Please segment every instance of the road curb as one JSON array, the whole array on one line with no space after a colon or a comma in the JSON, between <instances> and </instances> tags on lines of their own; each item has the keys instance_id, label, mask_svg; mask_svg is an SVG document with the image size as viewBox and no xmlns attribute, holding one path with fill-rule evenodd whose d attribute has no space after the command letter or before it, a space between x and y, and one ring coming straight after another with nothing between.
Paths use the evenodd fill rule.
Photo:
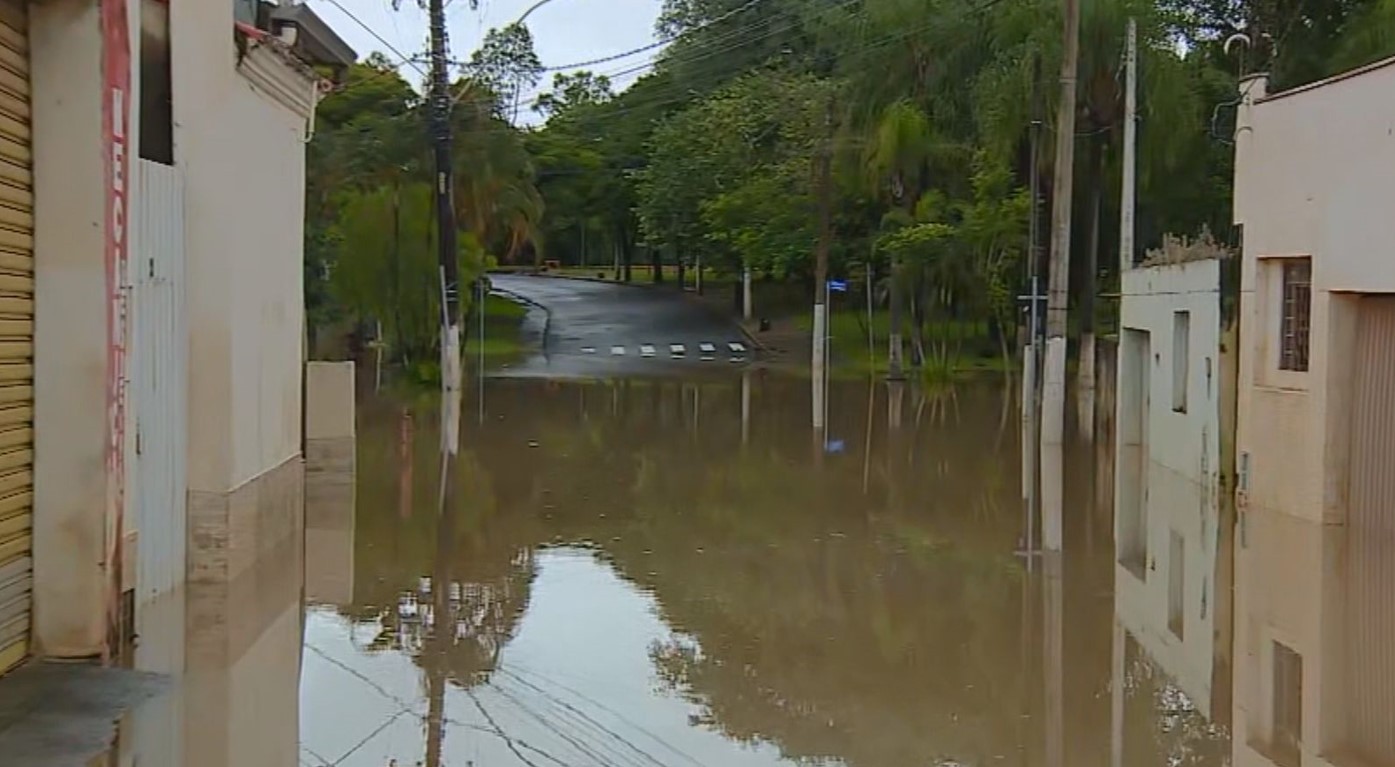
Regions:
<instances>
[{"instance_id":1,"label":"road curb","mask_svg":"<svg viewBox=\"0 0 1395 767\"><path fill-rule=\"evenodd\" d=\"M542 272L492 272L490 273L506 276L518 276L562 280L580 281L593 283L646 289L663 288L668 287L667 283L656 285L651 282L645 282L633 281L629 282L576 275L567 275Z\"/></svg>"}]
</instances>

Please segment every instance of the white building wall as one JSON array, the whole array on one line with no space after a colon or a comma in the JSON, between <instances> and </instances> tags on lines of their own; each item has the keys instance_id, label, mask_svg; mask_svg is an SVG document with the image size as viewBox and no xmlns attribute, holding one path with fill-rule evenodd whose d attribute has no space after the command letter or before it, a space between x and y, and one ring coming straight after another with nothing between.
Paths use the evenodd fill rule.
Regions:
<instances>
[{"instance_id":1,"label":"white building wall","mask_svg":"<svg viewBox=\"0 0 1395 767\"><path fill-rule=\"evenodd\" d=\"M1214 576L1217 562L1220 431L1220 261L1206 260L1126 271L1122 278L1121 328L1142 330L1150 333L1148 425L1146 484L1147 563L1142 580L1131 568L1116 562L1115 605L1120 622L1208 716L1212 697L1216 592ZM1179 638L1169 627L1170 546L1174 531L1184 543L1183 637ZM1174 411L1174 324L1176 311L1189 311L1186 413ZM1130 366L1118 365L1119 391L1129 386ZM1122 492L1127 483L1117 483L1115 492ZM1125 508L1120 498L1115 509Z\"/></svg>"},{"instance_id":2,"label":"white building wall","mask_svg":"<svg viewBox=\"0 0 1395 767\"><path fill-rule=\"evenodd\" d=\"M265 69L280 68L287 81L299 82L308 104L314 83L262 48L250 53L239 63L228 6L215 3L172 3L172 27L176 160L185 169L190 339L190 384L189 487L192 492L226 493L300 454L303 317L302 271L306 129L309 110L294 110L247 75L253 62Z\"/></svg>"},{"instance_id":3,"label":"white building wall","mask_svg":"<svg viewBox=\"0 0 1395 767\"><path fill-rule=\"evenodd\" d=\"M1304 765L1325 765L1341 747L1341 592L1350 410L1357 293L1395 293L1395 217L1389 213L1395 189L1395 58L1303 88L1267 97L1264 77L1244 81L1237 123L1234 220L1244 226L1237 450L1244 475L1239 495L1240 531L1237 537L1235 751L1236 765L1268 765L1273 710L1272 642L1280 641L1303 656L1302 745ZM1277 369L1281 277L1274 258L1310 256L1312 269L1309 371L1295 372Z\"/></svg>"}]
</instances>

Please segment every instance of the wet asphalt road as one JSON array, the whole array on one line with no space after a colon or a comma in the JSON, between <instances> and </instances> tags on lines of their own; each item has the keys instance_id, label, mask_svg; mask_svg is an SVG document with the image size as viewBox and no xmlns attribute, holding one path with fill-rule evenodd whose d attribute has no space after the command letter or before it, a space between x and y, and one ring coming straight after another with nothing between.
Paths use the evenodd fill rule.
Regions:
<instances>
[{"instance_id":1,"label":"wet asphalt road","mask_svg":"<svg viewBox=\"0 0 1395 767\"><path fill-rule=\"evenodd\" d=\"M671 290L613 284L593 281L518 275L492 275L494 289L546 309L546 339L537 355L500 373L509 376L602 376L654 372L691 371L692 366L729 367L745 363L752 358L748 343L738 327L696 302L675 295ZM544 318L534 317L530 324L535 325Z\"/></svg>"}]
</instances>

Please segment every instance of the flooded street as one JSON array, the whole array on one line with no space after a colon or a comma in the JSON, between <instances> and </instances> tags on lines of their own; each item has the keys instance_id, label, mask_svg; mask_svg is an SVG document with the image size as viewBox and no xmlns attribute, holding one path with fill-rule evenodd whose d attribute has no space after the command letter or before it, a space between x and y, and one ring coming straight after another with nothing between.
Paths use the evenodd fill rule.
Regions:
<instances>
[{"instance_id":1,"label":"flooded street","mask_svg":"<svg viewBox=\"0 0 1395 767\"><path fill-rule=\"evenodd\" d=\"M809 389L806 381L735 373L700 383L650 379L563 383L521 379L488 382L481 423L469 407L452 507L438 515L438 415L428 402L368 401L359 411L357 500L348 537L342 509L307 508L308 594L299 695L300 761L317 765L765 765L800 761L851 765L1108 764L1112 747L1111 688L1122 681L1124 764L1224 765L1230 745L1129 641L1120 681L1113 670L1113 563L1108 512L1098 508L1088 454L1070 456L1066 559L1059 600L1052 600L1038 558L1020 556L1022 529L1015 393L994 379L963 384L931 394L904 390L899 428L892 428L886 384L834 384L827 444L815 444L808 429ZM1042 640L1049 619L1065 628L1060 654Z\"/></svg>"},{"instance_id":2,"label":"flooded street","mask_svg":"<svg viewBox=\"0 0 1395 767\"><path fill-rule=\"evenodd\" d=\"M1122 627L1108 505L1110 477L1096 472L1108 445L1068 453L1065 558L1025 552L1015 388L995 378L967 381L932 391L904 385L897 407L886 383L834 382L825 442L811 438L809 381L750 370L717 369L709 379L487 379L482 402L467 403L461 451L443 512L437 398L364 397L357 408L357 439L318 439L307 443L303 529L295 516L260 516L222 574L200 574L140 636L139 652L170 663L168 688L121 720L111 753L92 765L286 767L778 765L1229 765L1231 740Z\"/></svg>"}]
</instances>

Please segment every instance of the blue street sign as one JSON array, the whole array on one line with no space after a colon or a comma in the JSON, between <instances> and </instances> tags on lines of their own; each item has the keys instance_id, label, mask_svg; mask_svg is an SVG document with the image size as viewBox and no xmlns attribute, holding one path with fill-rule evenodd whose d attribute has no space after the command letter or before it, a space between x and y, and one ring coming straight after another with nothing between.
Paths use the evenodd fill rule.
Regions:
<instances>
[{"instance_id":1,"label":"blue street sign","mask_svg":"<svg viewBox=\"0 0 1395 767\"><path fill-rule=\"evenodd\" d=\"M827 284L829 292L847 292L848 286L846 281L838 280L829 280Z\"/></svg>"}]
</instances>

